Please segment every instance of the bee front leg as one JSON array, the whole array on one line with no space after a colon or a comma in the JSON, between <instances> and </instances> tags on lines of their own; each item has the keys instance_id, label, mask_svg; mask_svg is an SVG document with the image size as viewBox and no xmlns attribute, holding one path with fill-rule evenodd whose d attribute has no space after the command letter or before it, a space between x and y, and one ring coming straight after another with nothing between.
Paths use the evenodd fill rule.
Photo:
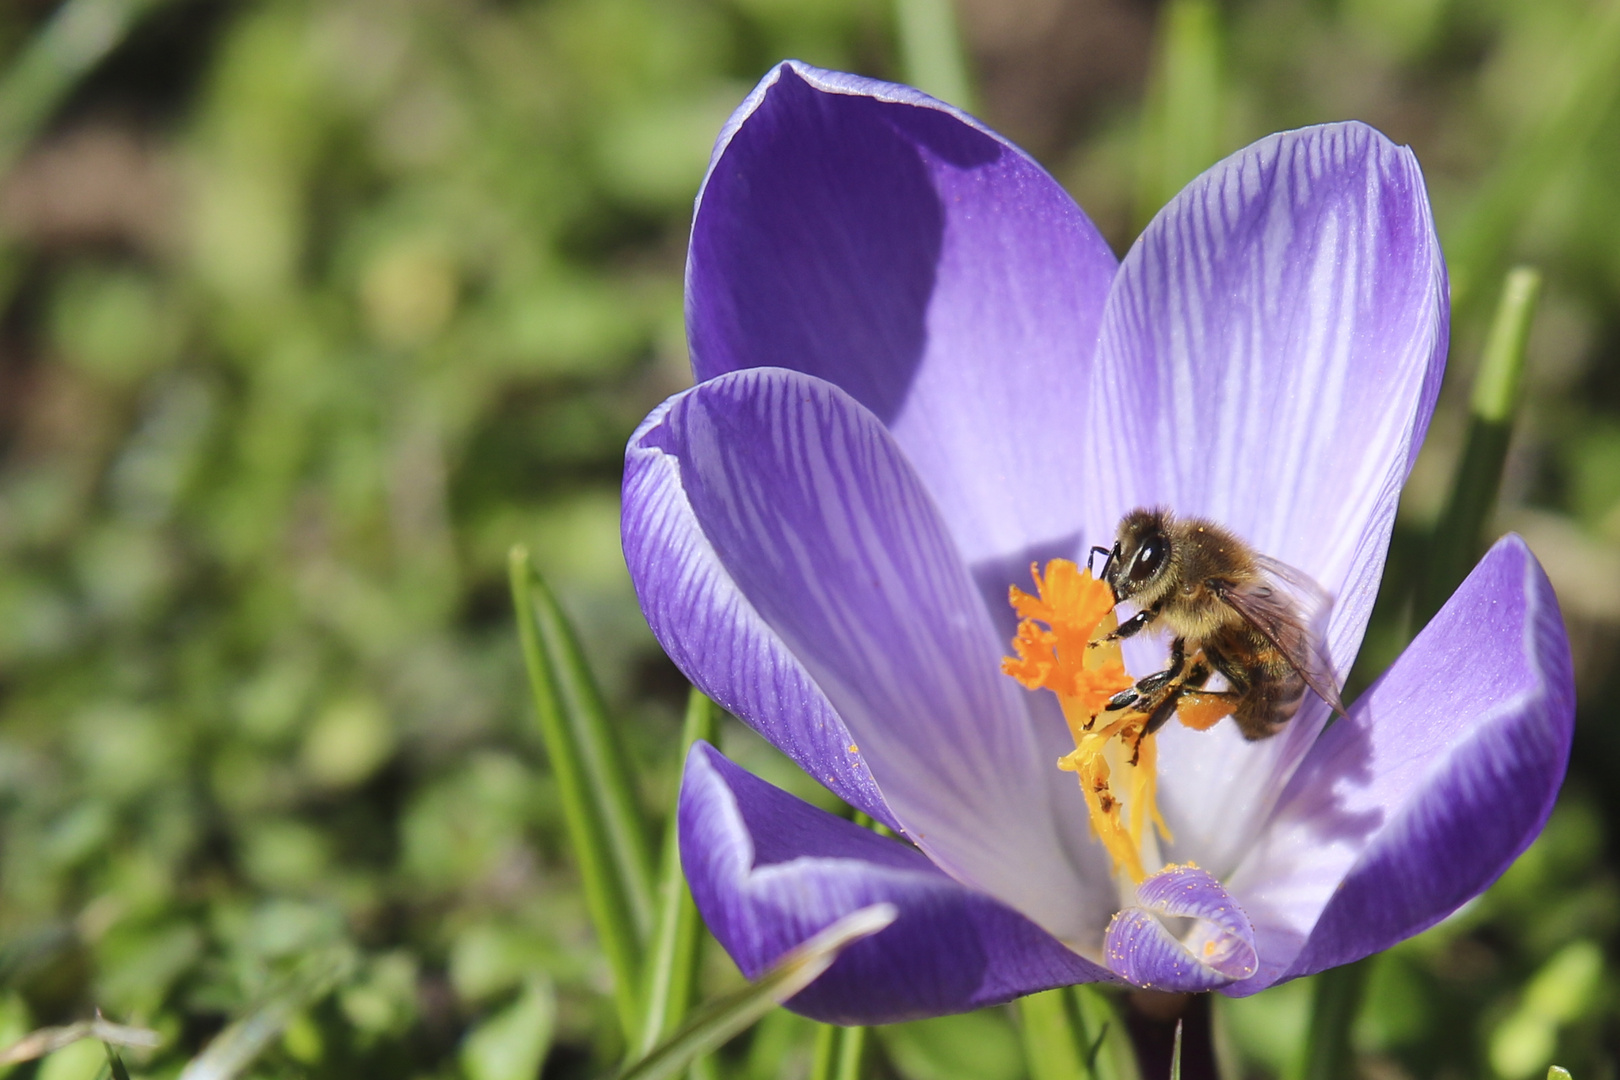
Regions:
<instances>
[{"instance_id":1,"label":"bee front leg","mask_svg":"<svg viewBox=\"0 0 1620 1080\"><path fill-rule=\"evenodd\" d=\"M1118 551L1117 543L1113 548L1098 546L1093 546L1088 554L1087 569L1090 573L1096 554L1103 554L1105 558L1102 574L1093 574L1100 579L1105 579L1112 562Z\"/></svg>"},{"instance_id":2,"label":"bee front leg","mask_svg":"<svg viewBox=\"0 0 1620 1080\"><path fill-rule=\"evenodd\" d=\"M1139 702L1151 700L1181 675L1186 661L1185 639L1177 638L1172 643L1169 664L1166 669L1140 679L1131 687L1115 695L1105 707L1105 711L1116 711L1135 705ZM1156 712L1161 704L1153 704L1146 711Z\"/></svg>"},{"instance_id":3,"label":"bee front leg","mask_svg":"<svg viewBox=\"0 0 1620 1080\"><path fill-rule=\"evenodd\" d=\"M1105 642L1112 642L1132 637L1147 627L1158 615L1162 604L1156 604L1149 608L1146 608L1119 625L1115 630L1088 644L1088 647L1095 648Z\"/></svg>"}]
</instances>

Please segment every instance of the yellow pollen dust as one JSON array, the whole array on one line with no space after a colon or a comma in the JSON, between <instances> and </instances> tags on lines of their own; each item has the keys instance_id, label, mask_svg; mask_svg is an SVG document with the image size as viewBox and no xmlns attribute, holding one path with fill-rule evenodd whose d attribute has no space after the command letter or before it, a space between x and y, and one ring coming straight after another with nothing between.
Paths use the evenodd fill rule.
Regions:
<instances>
[{"instance_id":1,"label":"yellow pollen dust","mask_svg":"<svg viewBox=\"0 0 1620 1080\"><path fill-rule=\"evenodd\" d=\"M1125 668L1118 641L1104 640L1116 627L1113 596L1107 585L1069 560L1056 559L1041 568L1032 565L1036 596L1011 586L1008 598L1021 620L1012 644L1017 656L1004 658L1003 671L1030 689L1049 689L1057 695L1076 749L1058 761L1059 768L1077 773L1093 831L1111 855L1116 873L1123 869L1138 884L1146 877L1142 854L1145 829L1150 819L1167 843L1171 838L1156 805L1156 734L1145 733L1147 714L1129 709L1108 713L1103 711L1110 698L1134 683Z\"/></svg>"}]
</instances>

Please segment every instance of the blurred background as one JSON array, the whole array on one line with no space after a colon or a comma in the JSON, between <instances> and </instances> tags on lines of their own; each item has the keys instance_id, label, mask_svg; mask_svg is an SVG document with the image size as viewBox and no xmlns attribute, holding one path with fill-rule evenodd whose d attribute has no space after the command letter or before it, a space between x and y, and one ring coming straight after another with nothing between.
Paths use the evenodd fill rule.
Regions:
<instances>
[{"instance_id":1,"label":"blurred background","mask_svg":"<svg viewBox=\"0 0 1620 1080\"><path fill-rule=\"evenodd\" d=\"M1507 267L1529 261L1546 276L1494 531L1522 531L1558 586L1575 649L1582 701L1570 779L1547 833L1495 888L1448 922L1375 960L1353 1036L1360 1076L1527 1079L1556 1059L1584 1080L1617 1075L1620 821L1620 1L1607 0L961 0L955 10L972 84L949 83L919 48L942 9L912 0L6 0L0 7L0 1046L36 1027L104 1013L163 1033L165 1049L128 1058L135 1075L171 1076L230 1020L279 999L284 1027L244 1076L528 1078L603 1075L623 1051L545 761L531 724L505 580L508 547L525 542L578 625L634 760L650 818L671 805L684 684L642 624L618 550L621 448L644 412L687 383L680 278L692 199L718 126L760 75L782 57L922 84L956 98L1044 161L1121 252L1161 203L1210 162L1272 130L1353 116L1414 147L1426 173L1455 287L1452 359L1439 412L1403 503L1390 579L1363 661L1372 674L1399 649L1415 544L1442 511L1465 435L1470 382ZM873 1074L915 1080L1017 1080L1027 1072L1008 1010L879 1030ZM1308 979L1217 1009L1218 1039L1233 1078L1283 1076L1304 1034ZM728 1077L803 1076L813 1025L780 1011L722 1056ZM830 798L734 722L724 748L745 765L825 806ZM12 1075L87 1080L106 1064L98 1045L84 1042ZM739 977L711 947L705 987L716 993Z\"/></svg>"}]
</instances>

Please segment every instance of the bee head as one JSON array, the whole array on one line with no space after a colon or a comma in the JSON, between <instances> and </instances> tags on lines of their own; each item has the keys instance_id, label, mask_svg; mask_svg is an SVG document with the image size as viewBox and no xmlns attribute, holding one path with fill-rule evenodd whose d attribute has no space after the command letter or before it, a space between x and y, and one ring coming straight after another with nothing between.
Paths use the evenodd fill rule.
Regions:
<instances>
[{"instance_id":1,"label":"bee head","mask_svg":"<svg viewBox=\"0 0 1620 1080\"><path fill-rule=\"evenodd\" d=\"M1157 509L1136 509L1127 514L1120 523L1115 545L1104 571L1104 581L1111 589L1117 602L1131 600L1149 604L1158 597L1171 562L1171 548L1168 512Z\"/></svg>"}]
</instances>

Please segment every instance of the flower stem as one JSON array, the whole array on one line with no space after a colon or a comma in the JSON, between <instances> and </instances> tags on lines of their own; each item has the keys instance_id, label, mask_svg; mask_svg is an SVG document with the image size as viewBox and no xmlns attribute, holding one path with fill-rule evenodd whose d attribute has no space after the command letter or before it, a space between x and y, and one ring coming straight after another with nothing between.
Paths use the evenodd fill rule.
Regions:
<instances>
[{"instance_id":1,"label":"flower stem","mask_svg":"<svg viewBox=\"0 0 1620 1080\"><path fill-rule=\"evenodd\" d=\"M1467 439L1447 503L1431 538L1425 572L1419 582L1413 610L1413 628L1425 626L1465 577L1482 552L1487 527L1496 501L1520 395L1528 335L1541 285L1540 272L1528 267L1516 267L1508 273L1475 381Z\"/></svg>"}]
</instances>

